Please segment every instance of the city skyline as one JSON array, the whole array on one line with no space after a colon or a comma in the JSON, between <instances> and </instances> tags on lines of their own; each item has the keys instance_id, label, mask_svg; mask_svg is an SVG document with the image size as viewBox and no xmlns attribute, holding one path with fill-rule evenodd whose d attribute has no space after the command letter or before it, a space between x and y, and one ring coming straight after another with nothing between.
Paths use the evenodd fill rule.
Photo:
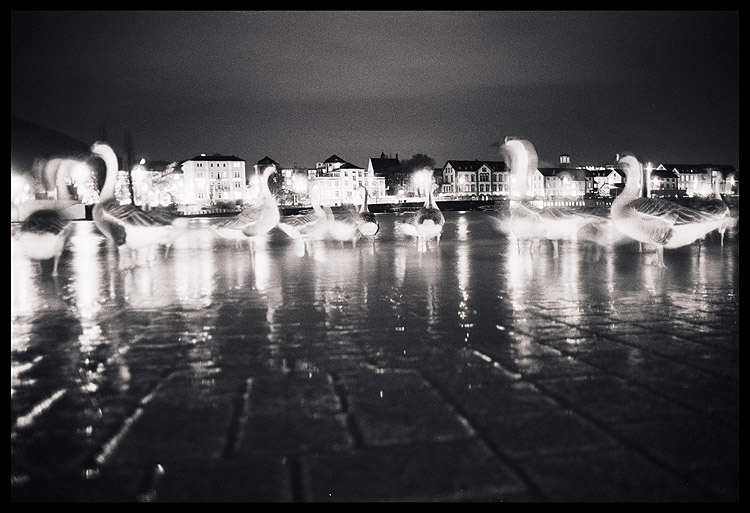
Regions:
<instances>
[{"instance_id":1,"label":"city skyline","mask_svg":"<svg viewBox=\"0 0 750 513\"><path fill-rule=\"evenodd\" d=\"M164 160L186 159L202 153L235 155L252 162L268 156L286 166L310 166L334 153L359 167L383 153L408 158L417 153L428 155L440 166L449 159L500 160L497 142L512 134L534 142L542 165L555 165L560 154L570 155L572 165L607 164L621 151L633 151L643 161L726 164L738 168L738 11L247 11L34 11L11 11L11 114L90 143L103 132L121 154L126 136L132 137L135 159Z\"/></svg>"}]
</instances>

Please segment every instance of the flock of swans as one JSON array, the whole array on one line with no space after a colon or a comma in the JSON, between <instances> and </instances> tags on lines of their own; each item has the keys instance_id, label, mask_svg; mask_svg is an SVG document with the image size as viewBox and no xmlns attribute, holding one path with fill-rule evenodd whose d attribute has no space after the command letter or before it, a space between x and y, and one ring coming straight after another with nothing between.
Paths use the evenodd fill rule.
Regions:
<instances>
[{"instance_id":1,"label":"flock of swans","mask_svg":"<svg viewBox=\"0 0 750 513\"><path fill-rule=\"evenodd\" d=\"M737 223L737 218L732 216L718 189L718 180L715 185L713 199L700 209L690 208L668 200L644 196L643 166L633 154L625 153L617 159L626 176L626 187L613 201L610 209L555 207L535 208L525 200L529 173L536 169L537 157L534 147L529 141L507 137L502 149L511 170L511 181L514 186L508 219L496 220L496 229L514 235L520 247L521 241L528 241L530 250L543 241L551 241L557 257L559 242L572 238L592 243L598 248L625 238L654 248L656 252L655 266L665 267L663 249L673 249L689 245L703 238L711 232L719 231L722 244L724 231Z\"/></svg>"},{"instance_id":2,"label":"flock of swans","mask_svg":"<svg viewBox=\"0 0 750 513\"><path fill-rule=\"evenodd\" d=\"M512 195L508 215L502 218L489 216L498 230L515 239L520 250L522 243L528 243L531 252L544 241L551 242L557 258L559 242L573 238L601 246L615 238L627 238L656 248L656 265L664 268L663 250L686 246L714 231L720 232L722 244L724 231L737 222L716 190L713 202L700 209L689 208L670 201L643 196L643 166L633 154L623 154L618 161L626 175L626 186L613 202L610 210L554 207L536 208L526 198L529 176L537 167L536 151L530 141L507 137L501 149L511 170ZM334 215L332 209L319 205L316 185L311 192L312 213L282 217L276 201L268 186L268 181L275 170L268 167L264 172L258 201L233 217L212 228L217 236L238 243L249 241L252 247L257 240L265 238L271 230L278 228L291 238L308 244L317 240L330 240L355 245L360 238L374 239L379 230L378 219L368 208L366 188L359 210L353 208ZM120 269L134 267L137 251L144 250L153 251L162 246L168 251L175 239L187 231L189 220L159 210L145 211L131 204L119 204L114 195L119 167L117 156L109 144L98 142L91 146L91 155L104 161L106 174L99 201L93 209L93 220L98 230L118 248ZM54 260L53 275L57 275L59 260L70 232L70 223L55 207L33 212L21 225L16 236L25 255L34 261ZM445 226L445 218L434 197L434 181L428 189L425 204L403 222L396 224L403 234L414 238L420 248L425 248L428 240L439 242ZM60 173L49 172L42 178L46 187L57 187L60 201L65 201L65 177Z\"/></svg>"}]
</instances>

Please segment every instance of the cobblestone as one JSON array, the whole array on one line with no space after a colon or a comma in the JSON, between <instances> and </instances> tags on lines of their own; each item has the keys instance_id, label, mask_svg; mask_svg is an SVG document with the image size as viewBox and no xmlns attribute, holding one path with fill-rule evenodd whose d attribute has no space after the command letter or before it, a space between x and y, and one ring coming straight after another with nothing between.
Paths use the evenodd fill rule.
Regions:
<instances>
[{"instance_id":1,"label":"cobblestone","mask_svg":"<svg viewBox=\"0 0 750 513\"><path fill-rule=\"evenodd\" d=\"M497 306L500 315L486 315L486 303L462 312L461 322L433 326L417 316L384 314L370 325L357 325L335 293L327 305L339 313L325 318L327 335L307 334L293 312L280 312L275 298L271 307L227 298L195 306L195 313L172 310L124 312L100 322L111 343L81 352L35 354L34 340L58 337L51 325L61 324L69 340L82 345L87 327L53 313L48 324L12 327L28 333L29 348L17 358L36 363L55 385L21 388L14 402L47 405L46 413L12 411L11 501L28 501L251 501L274 502L381 501L659 501L739 502L739 321L737 288L728 288L650 296L649 306L625 293L617 302L547 298L531 295ZM52 417L45 433L27 432L37 414ZM372 294L370 302L395 300L393 296Z\"/></svg>"}]
</instances>

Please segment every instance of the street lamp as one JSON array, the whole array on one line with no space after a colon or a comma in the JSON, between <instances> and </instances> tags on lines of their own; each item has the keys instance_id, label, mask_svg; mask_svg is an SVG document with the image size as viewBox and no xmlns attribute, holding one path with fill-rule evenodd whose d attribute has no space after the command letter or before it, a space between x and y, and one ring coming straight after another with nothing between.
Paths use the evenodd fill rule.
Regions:
<instances>
[{"instance_id":1,"label":"street lamp","mask_svg":"<svg viewBox=\"0 0 750 513\"><path fill-rule=\"evenodd\" d=\"M429 193L428 189L432 184L432 172L427 169L422 169L415 172L413 178L415 184L417 189L417 194L421 196Z\"/></svg>"}]
</instances>

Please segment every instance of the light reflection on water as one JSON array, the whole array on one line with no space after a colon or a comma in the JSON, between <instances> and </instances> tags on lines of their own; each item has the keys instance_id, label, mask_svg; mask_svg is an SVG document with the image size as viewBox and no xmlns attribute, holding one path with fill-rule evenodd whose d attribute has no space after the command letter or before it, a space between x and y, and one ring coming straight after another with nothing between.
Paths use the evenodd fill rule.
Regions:
<instances>
[{"instance_id":1,"label":"light reflection on water","mask_svg":"<svg viewBox=\"0 0 750 513\"><path fill-rule=\"evenodd\" d=\"M559 258L553 258L551 246L532 254L496 232L484 212L446 212L446 228L440 243L419 251L412 239L403 237L395 228L399 215L379 214L381 228L374 244L363 240L355 246L317 241L306 255L297 244L275 231L264 244L236 248L233 242L217 238L209 227L222 219L192 219L187 234L176 240L167 257L162 255L129 271L118 271L116 252L90 222L76 222L57 280L22 257L11 240L11 362L12 442L20 445L29 426L50 425L64 416L69 426L71 410L78 416L67 443L76 448L95 446L128 412L122 405L138 403L169 370L194 376L203 393L211 393L215 375L223 369L258 361L275 368L324 369L334 355L376 365L405 361L404 365L420 365L419 357L453 348L470 347L478 340L500 343L508 333L517 333L518 355L529 350L530 335L544 326L538 314L553 311L569 326L583 325L601 314L616 318L619 305L642 305L668 311L686 303L701 308L714 288L738 290L738 238L728 235L723 249L714 239L665 254L667 270L646 265L647 254L639 253L635 244L606 248L598 261L578 242L561 243Z\"/></svg>"}]
</instances>

